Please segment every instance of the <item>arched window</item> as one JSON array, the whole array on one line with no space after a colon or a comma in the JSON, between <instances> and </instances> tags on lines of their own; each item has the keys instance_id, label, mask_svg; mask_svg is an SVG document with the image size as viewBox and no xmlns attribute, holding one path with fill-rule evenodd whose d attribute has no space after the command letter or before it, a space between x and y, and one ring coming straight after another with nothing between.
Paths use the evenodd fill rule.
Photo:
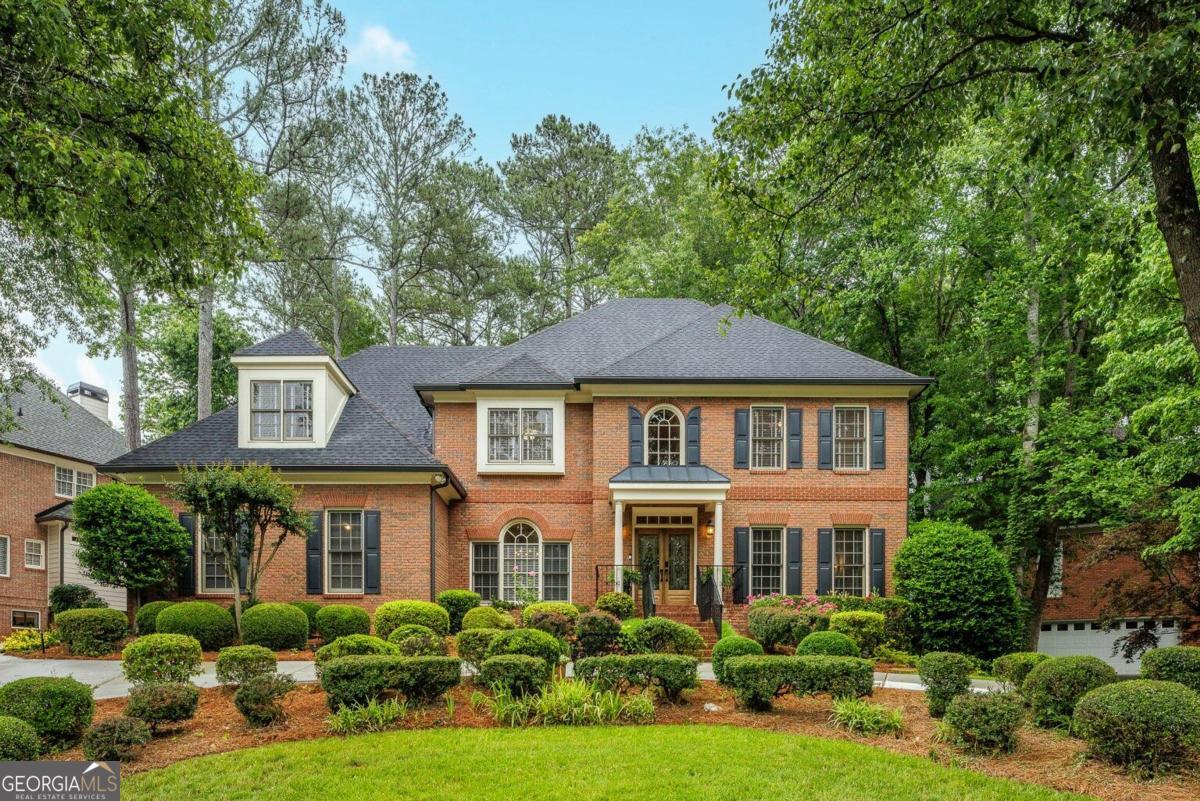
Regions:
<instances>
[{"instance_id":1,"label":"arched window","mask_svg":"<svg viewBox=\"0 0 1200 801\"><path fill-rule=\"evenodd\" d=\"M541 597L538 589L540 585L540 539L538 531L531 523L518 521L509 524L504 530L501 539L502 555L503 599L510 601L524 600L529 597Z\"/></svg>"},{"instance_id":2,"label":"arched window","mask_svg":"<svg viewBox=\"0 0 1200 801\"><path fill-rule=\"evenodd\" d=\"M680 413L671 406L662 406L652 410L646 420L646 465L682 465L682 421Z\"/></svg>"},{"instance_id":3,"label":"arched window","mask_svg":"<svg viewBox=\"0 0 1200 801\"><path fill-rule=\"evenodd\" d=\"M571 571L570 542L543 541L540 531L527 520L514 520L503 527L498 542L475 542L472 546L472 587L487 600L499 597L507 601L524 603L536 600L570 600Z\"/></svg>"}]
</instances>

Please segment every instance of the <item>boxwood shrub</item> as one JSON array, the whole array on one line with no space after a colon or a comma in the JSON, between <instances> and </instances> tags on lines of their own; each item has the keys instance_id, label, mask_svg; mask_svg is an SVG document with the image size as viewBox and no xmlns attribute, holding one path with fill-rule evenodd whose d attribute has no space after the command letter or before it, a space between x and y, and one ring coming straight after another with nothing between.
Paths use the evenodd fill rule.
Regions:
<instances>
[{"instance_id":1,"label":"boxwood shrub","mask_svg":"<svg viewBox=\"0 0 1200 801\"><path fill-rule=\"evenodd\" d=\"M509 613L491 606L481 606L470 610L465 614L462 623L462 630L487 628L488 629L508 629L515 628L515 622Z\"/></svg>"},{"instance_id":2,"label":"boxwood shrub","mask_svg":"<svg viewBox=\"0 0 1200 801\"><path fill-rule=\"evenodd\" d=\"M608 612L620 620L632 617L635 613L635 603L631 595L623 592L614 591L602 594L596 601L595 606L597 610Z\"/></svg>"},{"instance_id":3,"label":"boxwood shrub","mask_svg":"<svg viewBox=\"0 0 1200 801\"><path fill-rule=\"evenodd\" d=\"M543 601L527 605L522 611L523 625L529 626L534 614L549 612L557 613L566 616L573 624L580 614L578 608L573 604L561 601Z\"/></svg>"},{"instance_id":4,"label":"boxwood shrub","mask_svg":"<svg viewBox=\"0 0 1200 801\"><path fill-rule=\"evenodd\" d=\"M647 618L635 631L632 638L639 651L654 653L667 653L687 655L697 655L704 647L704 642L697 630L690 626L662 617Z\"/></svg>"},{"instance_id":5,"label":"boxwood shrub","mask_svg":"<svg viewBox=\"0 0 1200 801\"><path fill-rule=\"evenodd\" d=\"M790 693L797 695L829 694L835 697L859 697L869 695L873 692L873 666L871 662L857 657L825 656L758 656L749 655L730 658L726 663L726 671L738 702L750 710L769 710L775 698Z\"/></svg>"},{"instance_id":6,"label":"boxwood shrub","mask_svg":"<svg viewBox=\"0 0 1200 801\"><path fill-rule=\"evenodd\" d=\"M242 639L244 644L260 645L275 651L303 649L307 645L308 635L308 617L304 612L291 604L266 602L257 604L242 615Z\"/></svg>"},{"instance_id":7,"label":"boxwood shrub","mask_svg":"<svg viewBox=\"0 0 1200 801\"><path fill-rule=\"evenodd\" d=\"M317 631L323 642L327 644L347 635L369 635L371 630L371 617L365 610L355 606L342 604L331 604L320 608L315 617Z\"/></svg>"},{"instance_id":8,"label":"boxwood shrub","mask_svg":"<svg viewBox=\"0 0 1200 801\"><path fill-rule=\"evenodd\" d=\"M487 628L478 628L470 629L464 628L456 637L456 653L476 674L480 669L492 640L502 630Z\"/></svg>"},{"instance_id":9,"label":"boxwood shrub","mask_svg":"<svg viewBox=\"0 0 1200 801\"><path fill-rule=\"evenodd\" d=\"M514 629L502 631L493 638L485 654L486 658L507 654L522 654L543 658L553 669L559 662L560 658L564 653L564 645L560 640L545 632L535 629Z\"/></svg>"},{"instance_id":10,"label":"boxwood shrub","mask_svg":"<svg viewBox=\"0 0 1200 801\"><path fill-rule=\"evenodd\" d=\"M29 761L36 760L40 754L41 747L37 732L32 725L25 721L9 715L0 715L0 761Z\"/></svg>"},{"instance_id":11,"label":"boxwood shrub","mask_svg":"<svg viewBox=\"0 0 1200 801\"><path fill-rule=\"evenodd\" d=\"M763 646L753 639L734 635L723 637L713 646L711 659L714 674L718 682L725 685L729 685L729 677L726 669L726 661L732 657L750 655L764 655Z\"/></svg>"},{"instance_id":12,"label":"boxwood shrub","mask_svg":"<svg viewBox=\"0 0 1200 801\"><path fill-rule=\"evenodd\" d=\"M289 603L304 612L309 622L309 630L308 635L310 638L317 635L316 615L322 607L320 604L312 601L293 601Z\"/></svg>"},{"instance_id":13,"label":"boxwood shrub","mask_svg":"<svg viewBox=\"0 0 1200 801\"><path fill-rule=\"evenodd\" d=\"M139 719L127 717L116 717L101 721L88 729L82 737L82 750L85 759L99 761L128 761L132 759L139 748L151 740L151 730L145 722Z\"/></svg>"},{"instance_id":14,"label":"boxwood shrub","mask_svg":"<svg viewBox=\"0 0 1200 801\"><path fill-rule=\"evenodd\" d=\"M859 645L848 635L834 631L818 631L805 636L796 647L796 655L858 656L862 656Z\"/></svg>"},{"instance_id":15,"label":"boxwood shrub","mask_svg":"<svg viewBox=\"0 0 1200 801\"><path fill-rule=\"evenodd\" d=\"M1047 654L1036 652L1015 652L995 658L992 663L992 676L1012 688L1020 689L1026 676L1036 665L1050 658Z\"/></svg>"},{"instance_id":16,"label":"boxwood shrub","mask_svg":"<svg viewBox=\"0 0 1200 801\"><path fill-rule=\"evenodd\" d=\"M945 736L958 747L974 752L990 754L1011 752L1017 744L1018 732L1024 720L1025 710L1023 700L1015 692L976 693L968 692L953 697L947 707L943 719Z\"/></svg>"},{"instance_id":17,"label":"boxwood shrub","mask_svg":"<svg viewBox=\"0 0 1200 801\"><path fill-rule=\"evenodd\" d=\"M60 677L32 677L12 681L0 687L0 714L18 718L32 725L44 744L53 748L68 747L76 743L91 720L94 712L92 688L72 678Z\"/></svg>"},{"instance_id":18,"label":"boxwood shrub","mask_svg":"<svg viewBox=\"0 0 1200 801\"><path fill-rule=\"evenodd\" d=\"M435 603L425 601L406 600L386 602L377 608L374 622L377 635L386 639L393 629L404 624L419 624L427 627L437 634L445 637L449 632L450 618L447 610Z\"/></svg>"},{"instance_id":19,"label":"boxwood shrub","mask_svg":"<svg viewBox=\"0 0 1200 801\"><path fill-rule=\"evenodd\" d=\"M1200 693L1200 647L1190 646L1173 646L1152 649L1143 655L1141 663L1141 677L1148 679L1178 682Z\"/></svg>"},{"instance_id":20,"label":"boxwood shrub","mask_svg":"<svg viewBox=\"0 0 1200 801\"><path fill-rule=\"evenodd\" d=\"M65 611L54 617L61 639L71 653L86 656L100 656L114 652L118 644L128 633L128 619L126 613L115 609L103 608L84 608Z\"/></svg>"},{"instance_id":21,"label":"boxwood shrub","mask_svg":"<svg viewBox=\"0 0 1200 801\"><path fill-rule=\"evenodd\" d=\"M1095 656L1065 656L1052 658L1035 665L1023 681L1021 692L1031 709L1034 723L1039 726L1049 728L1069 728L1077 701L1089 691L1117 680L1117 675L1114 669Z\"/></svg>"},{"instance_id":22,"label":"boxwood shrub","mask_svg":"<svg viewBox=\"0 0 1200 801\"><path fill-rule=\"evenodd\" d=\"M1089 691L1076 704L1073 719L1073 732L1088 743L1090 755L1124 767L1141 776L1151 776L1180 768L1192 762L1200 749L1200 694L1176 682L1141 679L1108 684Z\"/></svg>"},{"instance_id":23,"label":"boxwood shrub","mask_svg":"<svg viewBox=\"0 0 1200 801\"><path fill-rule=\"evenodd\" d=\"M325 666L321 675L321 685L326 692L328 705L335 711L344 706L363 705L390 692L398 692L411 702L420 703L434 700L461 681L461 660L450 657L414 657L366 655L362 656L346 656L331 660Z\"/></svg>"},{"instance_id":24,"label":"boxwood shrub","mask_svg":"<svg viewBox=\"0 0 1200 801\"><path fill-rule=\"evenodd\" d=\"M125 646L122 655L122 670L127 680L134 685L167 682L186 682L202 671L202 652L200 644L196 639L187 635L158 633L141 636Z\"/></svg>"},{"instance_id":25,"label":"boxwood shrub","mask_svg":"<svg viewBox=\"0 0 1200 801\"><path fill-rule=\"evenodd\" d=\"M447 654L447 646L444 638L436 634L427 627L416 624L404 624L393 630L388 636L388 642L397 646L399 654L403 656L434 656Z\"/></svg>"},{"instance_id":26,"label":"boxwood shrub","mask_svg":"<svg viewBox=\"0 0 1200 801\"><path fill-rule=\"evenodd\" d=\"M136 632L141 635L152 634L156 632L156 620L159 613L166 608L173 605L172 601L161 600L149 602L140 607L135 615Z\"/></svg>"},{"instance_id":27,"label":"boxwood shrub","mask_svg":"<svg viewBox=\"0 0 1200 801\"><path fill-rule=\"evenodd\" d=\"M363 634L353 634L340 637L316 651L314 660L317 673L321 674L324 665L332 660L346 656L371 655L380 655L399 656L399 649L395 645L375 636Z\"/></svg>"},{"instance_id":28,"label":"boxwood shrub","mask_svg":"<svg viewBox=\"0 0 1200 801\"><path fill-rule=\"evenodd\" d=\"M164 724L177 723L191 719L195 715L199 699L199 691L195 686L185 683L163 683L139 686L131 689L125 715L145 721L155 732Z\"/></svg>"},{"instance_id":29,"label":"boxwood shrub","mask_svg":"<svg viewBox=\"0 0 1200 801\"><path fill-rule=\"evenodd\" d=\"M612 653L618 650L620 644L621 622L609 612L597 610L584 613L579 616L575 626L575 653L577 657L597 656Z\"/></svg>"},{"instance_id":30,"label":"boxwood shrub","mask_svg":"<svg viewBox=\"0 0 1200 801\"><path fill-rule=\"evenodd\" d=\"M596 684L605 689L623 690L630 688L652 689L668 701L677 701L684 690L698 687L698 661L695 657L673 654L637 654L633 655L614 655L586 658L576 663L575 668L576 677Z\"/></svg>"},{"instance_id":31,"label":"boxwood shrub","mask_svg":"<svg viewBox=\"0 0 1200 801\"><path fill-rule=\"evenodd\" d=\"M864 610L857 611L844 611L833 613L830 617L829 627L831 631L841 633L849 637L858 647L860 657L869 658L873 656L877 648L885 643L885 617L883 613Z\"/></svg>"},{"instance_id":32,"label":"boxwood shrub","mask_svg":"<svg viewBox=\"0 0 1200 801\"><path fill-rule=\"evenodd\" d=\"M267 675L275 672L277 667L276 653L260 645L242 645L240 646L231 646L221 649L216 659L216 675L219 682L225 685L239 685L259 675Z\"/></svg>"},{"instance_id":33,"label":"boxwood shrub","mask_svg":"<svg viewBox=\"0 0 1200 801\"><path fill-rule=\"evenodd\" d=\"M461 631L463 618L467 612L481 605L481 596L475 592L463 589L451 589L440 592L436 598L436 603L446 609L449 616L450 633L454 634Z\"/></svg>"},{"instance_id":34,"label":"boxwood shrub","mask_svg":"<svg viewBox=\"0 0 1200 801\"><path fill-rule=\"evenodd\" d=\"M237 634L233 616L228 609L208 601L188 601L174 604L160 611L156 620L156 631L160 633L187 634L198 640L205 651L215 651L234 643Z\"/></svg>"},{"instance_id":35,"label":"boxwood shrub","mask_svg":"<svg viewBox=\"0 0 1200 801\"><path fill-rule=\"evenodd\" d=\"M941 718L944 714L948 705L953 698L970 691L970 676L975 667L974 662L968 657L962 654L947 652L932 652L921 657L917 666L919 676L924 684L929 712L932 717Z\"/></svg>"},{"instance_id":36,"label":"boxwood shrub","mask_svg":"<svg viewBox=\"0 0 1200 801\"><path fill-rule=\"evenodd\" d=\"M779 605L762 605L752 607L748 613L748 627L750 636L762 644L765 650L770 651L781 645L794 647L809 634L827 629L829 624L829 618L811 609L797 609Z\"/></svg>"},{"instance_id":37,"label":"boxwood shrub","mask_svg":"<svg viewBox=\"0 0 1200 801\"><path fill-rule=\"evenodd\" d=\"M479 674L479 683L494 690L502 688L514 695L522 696L536 693L550 680L551 668L543 658L519 654L508 654L491 657L483 661Z\"/></svg>"}]
</instances>

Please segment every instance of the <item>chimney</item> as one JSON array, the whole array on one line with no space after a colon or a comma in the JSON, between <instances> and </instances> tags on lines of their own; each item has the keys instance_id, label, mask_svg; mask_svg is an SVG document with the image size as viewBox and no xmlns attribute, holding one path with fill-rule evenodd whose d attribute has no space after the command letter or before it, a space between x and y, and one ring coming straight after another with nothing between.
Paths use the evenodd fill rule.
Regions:
<instances>
[{"instance_id":1,"label":"chimney","mask_svg":"<svg viewBox=\"0 0 1200 801\"><path fill-rule=\"evenodd\" d=\"M68 386L67 396L85 409L105 422L109 423L108 412L108 405L109 397L106 389L84 382L78 382Z\"/></svg>"}]
</instances>

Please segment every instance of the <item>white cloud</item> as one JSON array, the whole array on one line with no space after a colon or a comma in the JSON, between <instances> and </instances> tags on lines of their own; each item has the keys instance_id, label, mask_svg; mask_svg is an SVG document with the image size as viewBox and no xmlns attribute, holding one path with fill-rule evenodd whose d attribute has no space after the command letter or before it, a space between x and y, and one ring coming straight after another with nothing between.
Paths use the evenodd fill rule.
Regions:
<instances>
[{"instance_id":1,"label":"white cloud","mask_svg":"<svg viewBox=\"0 0 1200 801\"><path fill-rule=\"evenodd\" d=\"M57 386L61 390L65 391L66 384L56 370L52 369L44 359L41 354L37 354L32 360L34 368L46 379Z\"/></svg>"},{"instance_id":2,"label":"white cloud","mask_svg":"<svg viewBox=\"0 0 1200 801\"><path fill-rule=\"evenodd\" d=\"M84 354L81 353L76 355L75 364L76 368L76 372L82 381L98 386L107 388L105 385L107 379L94 362Z\"/></svg>"},{"instance_id":3,"label":"white cloud","mask_svg":"<svg viewBox=\"0 0 1200 801\"><path fill-rule=\"evenodd\" d=\"M364 72L403 71L410 71L415 67L416 58L412 47L404 40L395 38L385 26L372 25L363 29L357 41L350 48L348 54L348 63Z\"/></svg>"}]
</instances>

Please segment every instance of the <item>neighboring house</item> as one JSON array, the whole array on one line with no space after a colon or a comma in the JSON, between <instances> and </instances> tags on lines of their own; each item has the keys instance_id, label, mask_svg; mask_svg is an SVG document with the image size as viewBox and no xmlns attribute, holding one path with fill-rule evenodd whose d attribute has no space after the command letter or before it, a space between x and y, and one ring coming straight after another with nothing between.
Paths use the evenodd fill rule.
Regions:
<instances>
[{"instance_id":1,"label":"neighboring house","mask_svg":"<svg viewBox=\"0 0 1200 801\"><path fill-rule=\"evenodd\" d=\"M313 515L314 535L286 543L259 589L264 599L314 599L372 607L392 598L429 598L445 588L470 587L488 599L536 597L589 603L636 567L663 614L694 615L701 581L715 567L733 574L726 604L768 592L869 594L889 592L892 558L907 533L909 403L930 381L755 316L736 317L732 308L687 300L613 300L504 348L374 346L337 362L300 331L286 333L236 353L240 397L236 406L102 465L103 471L148 486L173 507L196 538L192 562L181 578L182 594L219 599L232 591L221 561L206 544L201 523L168 496L180 463L270 463L301 488L300 506Z\"/></svg>"},{"instance_id":2,"label":"neighboring house","mask_svg":"<svg viewBox=\"0 0 1200 801\"><path fill-rule=\"evenodd\" d=\"M107 423L107 391L83 382L69 387L70 398L55 391L49 396L31 384L0 399L0 403L10 411L13 429L0 432L0 633L7 633L14 627L44 627L47 623L49 590L60 583L78 583L92 587L113 608L126 609L126 590L99 585L84 576L75 557L75 541L70 527L72 498L97 483L96 465L126 452L124 437Z\"/></svg>"}]
</instances>

